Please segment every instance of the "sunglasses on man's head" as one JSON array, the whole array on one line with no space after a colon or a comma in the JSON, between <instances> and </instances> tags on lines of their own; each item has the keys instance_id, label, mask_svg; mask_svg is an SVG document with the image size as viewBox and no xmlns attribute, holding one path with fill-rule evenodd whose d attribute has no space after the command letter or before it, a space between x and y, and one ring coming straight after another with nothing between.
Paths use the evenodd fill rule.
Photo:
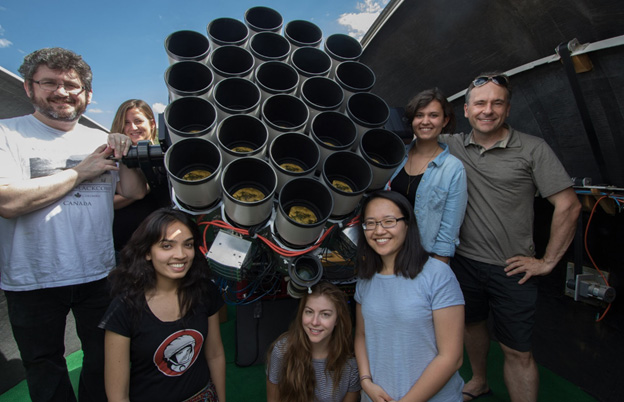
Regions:
<instances>
[{"instance_id":1,"label":"sunglasses on man's head","mask_svg":"<svg viewBox=\"0 0 624 402\"><path fill-rule=\"evenodd\" d=\"M473 84L475 87L479 87L484 85L490 81L500 86L507 87L509 83L508 77L504 75L497 75L493 76L480 76L476 78L473 80Z\"/></svg>"}]
</instances>

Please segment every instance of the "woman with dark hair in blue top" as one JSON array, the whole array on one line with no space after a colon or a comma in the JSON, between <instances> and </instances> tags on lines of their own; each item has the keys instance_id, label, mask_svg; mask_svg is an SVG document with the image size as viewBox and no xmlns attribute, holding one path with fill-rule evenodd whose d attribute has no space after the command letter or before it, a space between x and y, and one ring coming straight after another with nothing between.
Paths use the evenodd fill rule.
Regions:
<instances>
[{"instance_id":1,"label":"woman with dark hair in blue top","mask_svg":"<svg viewBox=\"0 0 624 402\"><path fill-rule=\"evenodd\" d=\"M461 289L449 265L427 255L420 243L419 232L411 205L404 196L393 191L378 191L365 199L362 209L356 265L359 277L355 292L356 315L355 352L362 388L371 401L430 401L459 402L463 400L462 394L463 382L457 371L462 364L463 352L464 302Z\"/></svg>"},{"instance_id":2,"label":"woman with dark hair in blue top","mask_svg":"<svg viewBox=\"0 0 624 402\"><path fill-rule=\"evenodd\" d=\"M414 132L414 139L407 147L406 157L390 179L387 188L405 195L412 204L420 232L423 247L436 258L448 264L459 242L459 230L463 220L467 202L467 188L465 171L462 163L449 153L448 145L438 142L438 135L443 132L452 132L455 127L455 118L452 107L438 87L418 93L406 106L405 116Z\"/></svg>"}]
</instances>

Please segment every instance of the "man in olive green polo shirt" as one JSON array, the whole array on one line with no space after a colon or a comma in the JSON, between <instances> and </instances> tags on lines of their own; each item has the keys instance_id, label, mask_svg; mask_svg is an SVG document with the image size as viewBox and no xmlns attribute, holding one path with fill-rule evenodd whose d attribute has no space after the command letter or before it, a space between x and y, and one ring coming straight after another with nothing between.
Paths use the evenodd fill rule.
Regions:
<instances>
[{"instance_id":1,"label":"man in olive green polo shirt","mask_svg":"<svg viewBox=\"0 0 624 402\"><path fill-rule=\"evenodd\" d=\"M539 383L538 370L531 351L531 340L537 296L536 277L550 273L565 253L574 236L580 204L572 187L572 181L551 148L540 138L516 131L504 122L510 113L511 88L508 77L502 74L481 74L472 81L466 93L464 112L472 127L471 133L441 136L449 146L450 152L465 164L468 186L468 204L460 235L460 244L451 265L462 287L466 303L465 344L474 376L464 386L464 400L468 401L491 393L486 377L487 357L490 339L486 322L488 315L492 315L495 335L504 353L504 378L512 401L536 401ZM533 202L536 194L548 199L554 206L549 242L542 258L536 258L533 241Z\"/></svg>"}]
</instances>

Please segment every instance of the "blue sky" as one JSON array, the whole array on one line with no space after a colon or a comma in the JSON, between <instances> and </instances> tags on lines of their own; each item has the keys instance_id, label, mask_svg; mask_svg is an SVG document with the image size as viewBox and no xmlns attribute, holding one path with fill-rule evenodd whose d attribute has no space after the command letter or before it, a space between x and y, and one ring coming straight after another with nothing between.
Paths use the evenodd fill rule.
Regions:
<instances>
[{"instance_id":1,"label":"blue sky","mask_svg":"<svg viewBox=\"0 0 624 402\"><path fill-rule=\"evenodd\" d=\"M274 9L282 15L284 23L301 19L311 21L321 28L324 38L335 33L345 33L360 38L389 0L263 0L155 0L151 1L31 0L0 0L0 66L16 74L25 55L39 48L59 46L70 49L81 55L91 67L94 75L93 86L94 90L93 101L85 114L109 129L117 107L124 101L131 98L140 98L152 105L156 112L162 112L168 100L164 74L169 62L163 44L168 35L179 30L192 30L205 34L207 25L215 18L232 17L242 21L246 10L255 6L266 6Z\"/></svg>"}]
</instances>

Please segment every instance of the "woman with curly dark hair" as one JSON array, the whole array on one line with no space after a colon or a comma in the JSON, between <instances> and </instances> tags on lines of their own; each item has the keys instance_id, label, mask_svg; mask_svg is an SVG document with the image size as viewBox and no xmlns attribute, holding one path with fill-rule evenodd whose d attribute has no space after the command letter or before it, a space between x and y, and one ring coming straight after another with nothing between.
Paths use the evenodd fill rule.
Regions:
<instances>
[{"instance_id":1,"label":"woman with curly dark hair","mask_svg":"<svg viewBox=\"0 0 624 402\"><path fill-rule=\"evenodd\" d=\"M296 318L292 323L288 331L280 336L270 348L267 360L267 402L287 401L294 402L330 401L335 402L354 402L359 400L360 387L357 366L353 353L352 324L344 292L329 282L320 282L311 288L312 293L306 293L301 299Z\"/></svg>"},{"instance_id":2,"label":"woman with curly dark hair","mask_svg":"<svg viewBox=\"0 0 624 402\"><path fill-rule=\"evenodd\" d=\"M105 382L108 401L184 401L190 399L194 401L225 401L225 357L220 332L218 311L223 304L219 291L210 279L210 272L207 261L199 249L201 237L197 225L189 215L177 210L162 208L150 214L136 230L122 251L120 265L111 271L109 278L112 288L114 299L100 325L105 331Z\"/></svg>"}]
</instances>

